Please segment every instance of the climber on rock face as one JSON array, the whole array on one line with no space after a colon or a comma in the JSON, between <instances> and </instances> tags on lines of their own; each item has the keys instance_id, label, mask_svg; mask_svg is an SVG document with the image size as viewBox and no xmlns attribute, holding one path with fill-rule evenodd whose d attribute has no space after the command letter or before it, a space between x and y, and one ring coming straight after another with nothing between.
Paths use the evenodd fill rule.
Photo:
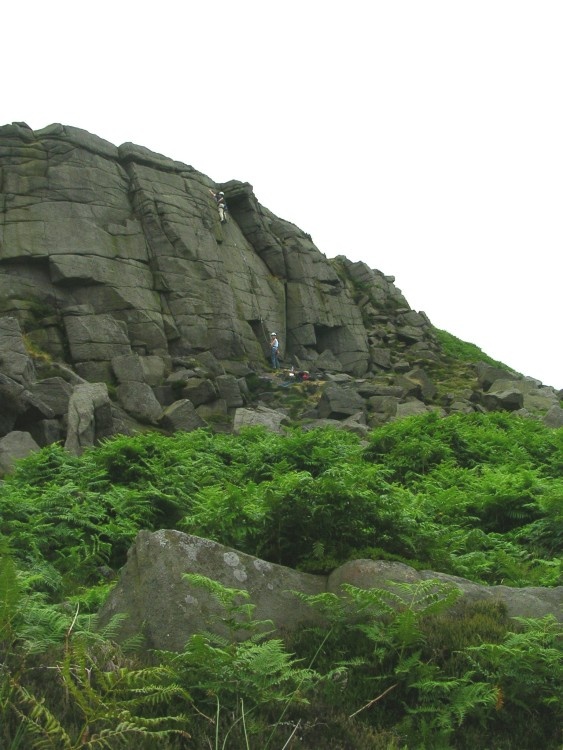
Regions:
<instances>
[{"instance_id":1,"label":"climber on rock face","mask_svg":"<svg viewBox=\"0 0 563 750\"><path fill-rule=\"evenodd\" d=\"M227 207L224 192L221 191L217 193L210 189L209 190L217 204L218 209L221 223L226 223L227 219Z\"/></svg>"},{"instance_id":2,"label":"climber on rock face","mask_svg":"<svg viewBox=\"0 0 563 750\"><path fill-rule=\"evenodd\" d=\"M278 352L279 348L279 342L276 333L272 331L270 340L271 360L272 367L275 369L279 368Z\"/></svg>"}]
</instances>

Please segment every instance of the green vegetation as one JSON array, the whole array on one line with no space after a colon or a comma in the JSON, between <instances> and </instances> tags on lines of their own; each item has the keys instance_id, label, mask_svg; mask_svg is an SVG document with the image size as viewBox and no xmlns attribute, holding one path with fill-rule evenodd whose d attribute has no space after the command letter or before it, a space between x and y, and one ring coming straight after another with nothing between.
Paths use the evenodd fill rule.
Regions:
<instances>
[{"instance_id":1,"label":"green vegetation","mask_svg":"<svg viewBox=\"0 0 563 750\"><path fill-rule=\"evenodd\" d=\"M437 416L433 413L392 423L373 431L366 443L349 432L326 429L275 435L254 427L237 436L201 430L167 437L156 432L112 439L76 458L55 444L24 460L0 488L0 748L222 748L259 750L297 747L342 750L494 747L503 750L561 747L561 630L553 619L511 621L497 604L449 607L458 593L437 581L369 593L349 587L346 602L328 595L308 599L330 622L328 629L306 629L285 641L264 633L244 595L203 578L195 582L212 592L225 608L225 622L246 628L247 638L237 642L203 633L191 637L183 653L141 653L138 642L115 645L116 620L100 632L95 617L139 529L174 528L206 537L270 561L313 572L326 572L352 558L390 559L491 584L552 586L560 584L563 531L563 432L507 413Z\"/></svg>"},{"instance_id":2,"label":"green vegetation","mask_svg":"<svg viewBox=\"0 0 563 750\"><path fill-rule=\"evenodd\" d=\"M442 348L443 353L448 357L465 362L473 363L484 362L490 365L500 367L508 370L509 368L501 362L493 359L484 353L480 348L473 344L459 339L445 330L434 328L434 332Z\"/></svg>"}]
</instances>

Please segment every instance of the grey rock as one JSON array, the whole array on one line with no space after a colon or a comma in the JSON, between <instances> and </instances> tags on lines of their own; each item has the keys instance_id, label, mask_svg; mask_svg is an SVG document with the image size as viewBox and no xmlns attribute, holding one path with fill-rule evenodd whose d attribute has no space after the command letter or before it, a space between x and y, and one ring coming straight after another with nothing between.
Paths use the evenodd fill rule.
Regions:
<instances>
[{"instance_id":1,"label":"grey rock","mask_svg":"<svg viewBox=\"0 0 563 750\"><path fill-rule=\"evenodd\" d=\"M27 386L35 379L35 369L33 362L26 349L21 329L18 320L12 317L0 317L0 369L3 374L17 382Z\"/></svg>"},{"instance_id":2,"label":"grey rock","mask_svg":"<svg viewBox=\"0 0 563 750\"><path fill-rule=\"evenodd\" d=\"M324 418L330 418L335 419L342 418L346 418L360 411L365 410L366 406L365 400L359 395L355 389L335 384L329 384L324 389L318 404L319 417Z\"/></svg>"},{"instance_id":3,"label":"grey rock","mask_svg":"<svg viewBox=\"0 0 563 750\"><path fill-rule=\"evenodd\" d=\"M196 411L200 418L215 431L226 432L231 432L232 421L229 415L229 411L226 400L219 398L212 402L197 407Z\"/></svg>"},{"instance_id":4,"label":"grey rock","mask_svg":"<svg viewBox=\"0 0 563 750\"><path fill-rule=\"evenodd\" d=\"M524 399L523 395L521 391L514 388L514 389L494 392L490 391L481 395L481 403L487 410L492 411L504 410L507 411L515 411L522 408Z\"/></svg>"},{"instance_id":5,"label":"grey rock","mask_svg":"<svg viewBox=\"0 0 563 750\"><path fill-rule=\"evenodd\" d=\"M75 386L69 402L68 417L68 427L65 448L70 452L79 455L87 448L97 444L100 440L114 433L114 425L111 406L106 385L102 383L88 383Z\"/></svg>"},{"instance_id":6,"label":"grey rock","mask_svg":"<svg viewBox=\"0 0 563 750\"><path fill-rule=\"evenodd\" d=\"M343 565L330 574L327 585L327 591L338 593L344 583L363 589L378 588L396 590L395 583L413 583L426 580L436 580L450 584L461 591L463 600L470 602L485 600L502 602L506 607L510 617L542 617L549 614L554 616L558 621L563 621L563 587L545 588L538 587L514 588L503 586L487 586L475 583L461 577L429 571L418 571L403 563L368 560L354 560Z\"/></svg>"},{"instance_id":7,"label":"grey rock","mask_svg":"<svg viewBox=\"0 0 563 750\"><path fill-rule=\"evenodd\" d=\"M399 402L398 399L391 396L373 396L368 399L368 408L372 411L377 413L386 415L389 418L396 415Z\"/></svg>"},{"instance_id":8,"label":"grey rock","mask_svg":"<svg viewBox=\"0 0 563 750\"><path fill-rule=\"evenodd\" d=\"M390 369L391 367L392 359L391 350L387 348L375 347L370 349L370 357L371 363L377 367L385 369Z\"/></svg>"},{"instance_id":9,"label":"grey rock","mask_svg":"<svg viewBox=\"0 0 563 750\"><path fill-rule=\"evenodd\" d=\"M28 432L22 431L12 431L0 439L0 475L4 475L12 472L17 461L26 457L31 453L39 450L40 447Z\"/></svg>"},{"instance_id":10,"label":"grey rock","mask_svg":"<svg viewBox=\"0 0 563 750\"><path fill-rule=\"evenodd\" d=\"M494 366L481 362L476 365L475 368L479 384L483 390L488 390L494 382L500 379L505 379L516 380L518 376L512 374L507 370L503 368Z\"/></svg>"},{"instance_id":11,"label":"grey rock","mask_svg":"<svg viewBox=\"0 0 563 750\"><path fill-rule=\"evenodd\" d=\"M67 315L64 320L72 361L77 362L95 360L111 361L116 356L132 353L125 323L117 320L109 314L80 316Z\"/></svg>"},{"instance_id":12,"label":"grey rock","mask_svg":"<svg viewBox=\"0 0 563 750\"><path fill-rule=\"evenodd\" d=\"M148 384L132 381L128 381L119 385L116 390L118 401L126 412L141 423L156 424L162 413L162 408L152 390Z\"/></svg>"},{"instance_id":13,"label":"grey rock","mask_svg":"<svg viewBox=\"0 0 563 750\"><path fill-rule=\"evenodd\" d=\"M141 530L129 552L126 566L122 569L119 581L111 593L100 614L102 624L119 612L129 615L122 626L120 638L143 631L148 647L182 650L191 634L211 630L225 636L230 635L221 619L222 611L212 596L184 579L186 573L204 575L228 587L247 590L255 607L254 615L255 620L271 620L274 628L283 629L294 628L306 622L316 624L320 619L304 604L291 594L292 589L315 595L324 591L324 581L321 577L299 572L260 560L209 540L171 530L163 530L152 533ZM241 631L241 637L245 638L245 631Z\"/></svg>"},{"instance_id":14,"label":"grey rock","mask_svg":"<svg viewBox=\"0 0 563 750\"><path fill-rule=\"evenodd\" d=\"M228 408L242 407L244 403L239 381L234 375L222 375L216 378L215 383L219 396L225 401Z\"/></svg>"},{"instance_id":15,"label":"grey rock","mask_svg":"<svg viewBox=\"0 0 563 750\"><path fill-rule=\"evenodd\" d=\"M149 355L140 357L140 362L144 377L144 381L153 388L162 384L167 376L170 372L171 367L170 356Z\"/></svg>"},{"instance_id":16,"label":"grey rock","mask_svg":"<svg viewBox=\"0 0 563 750\"><path fill-rule=\"evenodd\" d=\"M129 383L145 383L145 376L140 357L134 352L129 354L119 355L112 358L111 363L112 369L119 384Z\"/></svg>"},{"instance_id":17,"label":"grey rock","mask_svg":"<svg viewBox=\"0 0 563 750\"><path fill-rule=\"evenodd\" d=\"M404 377L408 383L410 382L418 386L421 397L426 400L432 400L436 394L437 389L425 370L421 368L417 368L408 372Z\"/></svg>"},{"instance_id":18,"label":"grey rock","mask_svg":"<svg viewBox=\"0 0 563 750\"><path fill-rule=\"evenodd\" d=\"M67 413L70 399L73 389L73 387L61 377L55 376L55 377L44 379L30 385L30 391L52 410L54 417L61 417Z\"/></svg>"},{"instance_id":19,"label":"grey rock","mask_svg":"<svg viewBox=\"0 0 563 750\"><path fill-rule=\"evenodd\" d=\"M549 427L558 428L563 427L563 409L558 406L552 406L543 418L543 422Z\"/></svg>"},{"instance_id":20,"label":"grey rock","mask_svg":"<svg viewBox=\"0 0 563 750\"><path fill-rule=\"evenodd\" d=\"M159 425L164 429L172 432L177 431L191 431L206 426L205 422L196 411L192 402L187 399L181 399L174 402L165 408L159 419Z\"/></svg>"},{"instance_id":21,"label":"grey rock","mask_svg":"<svg viewBox=\"0 0 563 750\"><path fill-rule=\"evenodd\" d=\"M127 614L117 638L121 639L142 632L148 647L173 650L182 650L191 634L212 631L225 637L244 638L244 632L229 633L221 617L223 613L214 599L201 588L186 580L184 574L197 574L219 582L225 586L249 592L249 603L255 605L253 619L270 621L272 629L278 634L292 631L301 626L327 626L320 616L292 593L317 594L327 592L346 597L343 583L362 589L378 588L398 592L397 584L436 580L461 590L462 600L470 602L481 600L498 601L505 605L510 616L541 617L550 613L563 622L563 587L514 589L504 586L483 586L458 577L427 571L418 571L402 563L386 561L356 560L344 564L327 576L303 573L259 559L209 540L171 530L163 530L155 532L141 531L129 551L126 565L121 571L119 580L99 613L102 626L116 614Z\"/></svg>"},{"instance_id":22,"label":"grey rock","mask_svg":"<svg viewBox=\"0 0 563 750\"><path fill-rule=\"evenodd\" d=\"M189 399L196 407L214 400L217 396L217 391L214 382L206 378L189 378L182 389L181 393L183 397Z\"/></svg>"},{"instance_id":23,"label":"grey rock","mask_svg":"<svg viewBox=\"0 0 563 750\"><path fill-rule=\"evenodd\" d=\"M411 399L411 400L398 404L395 414L392 418L393 421L407 417L426 413L432 411L438 411L439 413L443 413L443 411L434 407L429 407L421 401L417 399Z\"/></svg>"},{"instance_id":24,"label":"grey rock","mask_svg":"<svg viewBox=\"0 0 563 750\"><path fill-rule=\"evenodd\" d=\"M440 358L442 351L427 315L411 309L392 276L342 257L327 259L304 231L260 205L251 185L234 180L222 185L231 211L228 228L221 227L209 189L215 183L190 166L130 143L117 147L85 131L56 123L37 131L18 123L0 127L1 222L0 227L0 374L29 389L43 369L42 380L56 372L74 386L82 381L124 386L133 381L153 388L157 403L166 407L183 395L200 407L226 401L228 409L242 408L249 398L240 379L265 370L268 332L278 331L284 365L292 364L342 384L346 378L361 378L383 370L406 374L404 392L372 392L361 396L415 397L424 402L433 400L431 379L413 374L413 366ZM536 380L481 363L474 369L482 391L522 391L522 405L501 396L487 402L475 396L473 409L523 409L540 419L558 403L558 396ZM0 435L11 431L23 414L24 421L51 419L40 403L23 400L0 382L1 390L9 394L0 413ZM156 408L147 391L142 406L122 388L122 423L154 422ZM340 411L325 400L317 412L321 418L343 420L366 405L353 404ZM32 345L58 360L51 363L26 351ZM194 392L180 390L192 377L206 383ZM189 378L168 379L175 369L191 372ZM383 419L387 412L372 409L371 419ZM223 377L239 378L239 394L233 382ZM499 388L499 378L512 384ZM54 409L64 431L64 419Z\"/></svg>"},{"instance_id":25,"label":"grey rock","mask_svg":"<svg viewBox=\"0 0 563 750\"><path fill-rule=\"evenodd\" d=\"M271 431L277 433L281 433L284 425L288 425L290 421L285 414L269 408L259 405L256 409L242 408L236 409L233 422L233 431L238 434L244 427L253 426L262 426Z\"/></svg>"},{"instance_id":26,"label":"grey rock","mask_svg":"<svg viewBox=\"0 0 563 750\"><path fill-rule=\"evenodd\" d=\"M43 419L34 422L29 428L29 432L33 438L40 447L45 447L49 445L60 441L64 436L60 420L56 419Z\"/></svg>"}]
</instances>

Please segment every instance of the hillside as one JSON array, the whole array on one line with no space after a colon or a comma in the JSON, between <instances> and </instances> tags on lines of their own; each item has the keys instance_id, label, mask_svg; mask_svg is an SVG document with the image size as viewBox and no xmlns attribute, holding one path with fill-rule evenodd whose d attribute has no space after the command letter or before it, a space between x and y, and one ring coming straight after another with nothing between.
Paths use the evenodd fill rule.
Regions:
<instances>
[{"instance_id":1,"label":"hillside","mask_svg":"<svg viewBox=\"0 0 563 750\"><path fill-rule=\"evenodd\" d=\"M561 646L562 432L516 414L497 414L419 415L375 428L366 439L340 429L292 430L281 436L255 426L235 435L199 430L114 437L76 457L56 444L26 458L0 486L0 646L5 655L0 670L0 743L1 747L108 748L260 750L285 747L339 750L494 747L500 750L557 750L560 746L562 671ZM365 577L368 570L380 569L379 578ZM472 595L460 601L460 586ZM297 631L287 625L307 619ZM99 607L110 606L100 621Z\"/></svg>"},{"instance_id":2,"label":"hillside","mask_svg":"<svg viewBox=\"0 0 563 750\"><path fill-rule=\"evenodd\" d=\"M492 361L477 348L434 328L424 313L412 310L391 277L342 257L327 259L304 232L259 204L251 185L234 180L220 186L190 166L129 143L118 147L82 130L55 124L34 133L23 122L0 127L0 394L4 405L0 417L0 472L11 469L13 459L58 441L76 453L110 435L156 429L169 433L206 426L227 431L257 421L275 428L292 423L346 422L345 427L363 432L391 420L435 409L440 415L505 410L539 417L553 427L563 424L560 397L552 388ZM281 343L282 370L270 373L268 339L274 329ZM222 224L211 192L225 192L229 220ZM289 370L309 375L309 384L297 386Z\"/></svg>"}]
</instances>

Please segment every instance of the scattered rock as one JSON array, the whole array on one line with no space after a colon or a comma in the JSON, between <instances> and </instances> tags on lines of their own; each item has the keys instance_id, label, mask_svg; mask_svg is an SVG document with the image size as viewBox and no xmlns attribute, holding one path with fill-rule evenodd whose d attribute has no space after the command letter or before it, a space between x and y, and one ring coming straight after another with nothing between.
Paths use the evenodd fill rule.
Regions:
<instances>
[{"instance_id":1,"label":"scattered rock","mask_svg":"<svg viewBox=\"0 0 563 750\"><path fill-rule=\"evenodd\" d=\"M182 650L190 634L210 630L223 636L229 635L221 618L221 611L212 596L183 578L185 573L193 573L213 579L228 587L247 591L255 607L254 616L255 620L269 620L275 630L281 633L293 630L302 625L323 625L322 618L290 592L296 591L308 594L332 593L345 596L342 585L349 584L362 589L379 588L397 591L396 584L417 582L435 579L460 589L466 601L488 600L503 602L510 616L539 617L550 614L563 622L563 587L550 588L511 588L504 586L483 586L458 577L427 571L418 571L402 563L386 561L362 560L351 561L339 567L328 576L307 574L267 562L209 540L171 530L163 530L155 532L141 531L132 546L116 587L112 590L100 614L102 625L117 613L127 614L119 635L122 639L140 632L144 634L148 648Z\"/></svg>"}]
</instances>

